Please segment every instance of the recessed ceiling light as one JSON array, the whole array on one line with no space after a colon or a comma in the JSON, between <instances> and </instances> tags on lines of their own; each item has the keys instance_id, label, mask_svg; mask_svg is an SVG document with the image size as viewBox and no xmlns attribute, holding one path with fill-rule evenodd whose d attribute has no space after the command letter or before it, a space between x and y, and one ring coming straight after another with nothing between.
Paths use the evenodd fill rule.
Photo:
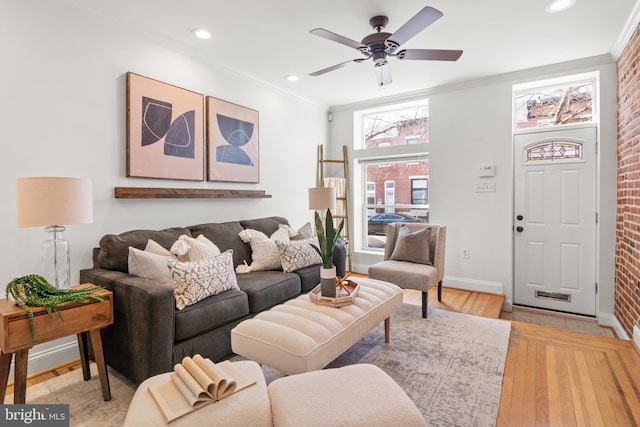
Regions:
<instances>
[{"instance_id":1,"label":"recessed ceiling light","mask_svg":"<svg viewBox=\"0 0 640 427\"><path fill-rule=\"evenodd\" d=\"M569 8L575 4L576 0L552 0L545 6L545 11L552 13L559 12L563 11Z\"/></svg>"},{"instance_id":2,"label":"recessed ceiling light","mask_svg":"<svg viewBox=\"0 0 640 427\"><path fill-rule=\"evenodd\" d=\"M212 37L211 36L210 32L204 29L198 28L196 28L191 31L193 35L201 39L209 39Z\"/></svg>"},{"instance_id":3,"label":"recessed ceiling light","mask_svg":"<svg viewBox=\"0 0 640 427\"><path fill-rule=\"evenodd\" d=\"M292 82L297 82L299 79L300 78L296 75L289 75L285 78L289 81Z\"/></svg>"}]
</instances>

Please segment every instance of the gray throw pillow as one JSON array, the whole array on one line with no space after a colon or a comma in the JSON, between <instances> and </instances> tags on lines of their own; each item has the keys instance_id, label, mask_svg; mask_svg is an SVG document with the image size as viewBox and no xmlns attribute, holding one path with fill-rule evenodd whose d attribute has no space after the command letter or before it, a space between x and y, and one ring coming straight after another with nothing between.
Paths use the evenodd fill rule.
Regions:
<instances>
[{"instance_id":1,"label":"gray throw pillow","mask_svg":"<svg viewBox=\"0 0 640 427\"><path fill-rule=\"evenodd\" d=\"M402 226L399 230L394 249L390 258L391 260L404 261L429 265L432 265L430 251L430 238L431 228L428 227L411 233L408 227Z\"/></svg>"}]
</instances>

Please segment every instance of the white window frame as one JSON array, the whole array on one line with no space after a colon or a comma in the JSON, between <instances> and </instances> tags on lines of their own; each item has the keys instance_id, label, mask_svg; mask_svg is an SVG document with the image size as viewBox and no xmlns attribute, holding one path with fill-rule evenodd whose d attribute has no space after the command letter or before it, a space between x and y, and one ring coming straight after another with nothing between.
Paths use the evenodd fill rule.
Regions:
<instances>
[{"instance_id":1,"label":"white window frame","mask_svg":"<svg viewBox=\"0 0 640 427\"><path fill-rule=\"evenodd\" d=\"M364 116L381 111L392 111L410 108L422 107L430 104L427 98L419 100L368 109L354 112L354 147L353 156L354 160L353 167L353 225L352 232L353 251L362 253L379 254L384 251L368 247L367 224L370 208L367 202L367 178L363 168L363 164L390 163L394 161L421 161L429 158L429 143L405 144L394 146L371 148L364 148L364 137L362 133L364 120ZM417 206L405 205L395 205L400 208L407 207L411 208ZM384 205L377 205L373 208L388 208ZM429 209L428 204L423 207Z\"/></svg>"},{"instance_id":2,"label":"white window frame","mask_svg":"<svg viewBox=\"0 0 640 427\"><path fill-rule=\"evenodd\" d=\"M599 72L590 72L559 77L512 85L512 122L511 120L512 132L514 135L541 131L552 128L562 129L573 127L584 127L585 125L594 124L599 122L599 101L598 97L600 92L599 87ZM526 90L542 89L555 86L559 86L574 83L584 82L589 81L593 82L592 103L592 122L586 122L567 124L546 127L537 127L517 129L516 126L517 115L516 94L521 91Z\"/></svg>"}]
</instances>

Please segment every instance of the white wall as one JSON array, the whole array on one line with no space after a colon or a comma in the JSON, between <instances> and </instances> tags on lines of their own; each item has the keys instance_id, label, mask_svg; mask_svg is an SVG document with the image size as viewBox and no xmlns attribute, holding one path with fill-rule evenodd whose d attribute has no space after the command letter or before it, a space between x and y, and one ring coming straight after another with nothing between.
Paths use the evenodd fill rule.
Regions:
<instances>
[{"instance_id":1,"label":"white wall","mask_svg":"<svg viewBox=\"0 0 640 427\"><path fill-rule=\"evenodd\" d=\"M512 114L512 84L595 71L600 71L601 97L600 152L598 168L598 182L600 223L598 229L599 248L598 279L600 286L597 310L600 322L613 325L614 293L615 198L616 186L616 70L614 61L608 55L600 57L518 72L440 88L434 88L404 96L331 108L333 120L330 126L331 150L335 150L343 145L353 146L353 111L423 98L429 98L430 120L430 141L427 145L430 159L430 222L447 224L446 262L444 285L453 287L505 294L506 309L513 303L512 271L512 215L513 186L511 118ZM368 265L381 259L382 255L364 251L353 253L354 271L366 272ZM491 180L496 182L496 193L475 193L475 183ZM495 164L495 178L478 178L478 168L484 164ZM461 259L461 248L470 248L471 259Z\"/></svg>"},{"instance_id":2,"label":"white wall","mask_svg":"<svg viewBox=\"0 0 640 427\"><path fill-rule=\"evenodd\" d=\"M18 228L15 204L15 179L29 176L69 176L90 178L93 182L94 204L94 224L68 226L64 236L71 242L72 282L77 282L80 268L92 267L91 252L103 234L141 228L154 228L278 215L286 216L295 227L313 218L307 206L307 188L315 186L317 154L318 144L326 143L327 133L326 106L312 103L237 74L170 42L155 43L146 35L76 7L69 1L30 0L26 1L1 0L0 29L2 100L0 104L1 144L0 193L4 202L0 207L1 258L0 287L19 276L39 272L39 249L46 233L40 228ZM258 110L260 115L260 184L239 184L126 178L126 71L133 72ZM198 188L235 188L264 190L273 197L269 199L126 200L113 198L115 186L144 186ZM30 354L30 372L37 371L78 356L72 338L36 347Z\"/></svg>"}]
</instances>

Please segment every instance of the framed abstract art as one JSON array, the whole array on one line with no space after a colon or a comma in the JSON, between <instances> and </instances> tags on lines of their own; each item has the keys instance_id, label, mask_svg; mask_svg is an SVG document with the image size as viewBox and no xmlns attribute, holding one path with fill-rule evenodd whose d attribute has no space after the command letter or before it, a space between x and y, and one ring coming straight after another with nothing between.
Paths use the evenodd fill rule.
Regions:
<instances>
[{"instance_id":1,"label":"framed abstract art","mask_svg":"<svg viewBox=\"0 0 640 427\"><path fill-rule=\"evenodd\" d=\"M200 94L156 80L129 72L127 72L127 176L187 180L204 180L204 96Z\"/></svg>"},{"instance_id":2,"label":"framed abstract art","mask_svg":"<svg viewBox=\"0 0 640 427\"><path fill-rule=\"evenodd\" d=\"M207 180L212 181L259 183L259 115L258 111L212 97L207 97Z\"/></svg>"}]
</instances>

